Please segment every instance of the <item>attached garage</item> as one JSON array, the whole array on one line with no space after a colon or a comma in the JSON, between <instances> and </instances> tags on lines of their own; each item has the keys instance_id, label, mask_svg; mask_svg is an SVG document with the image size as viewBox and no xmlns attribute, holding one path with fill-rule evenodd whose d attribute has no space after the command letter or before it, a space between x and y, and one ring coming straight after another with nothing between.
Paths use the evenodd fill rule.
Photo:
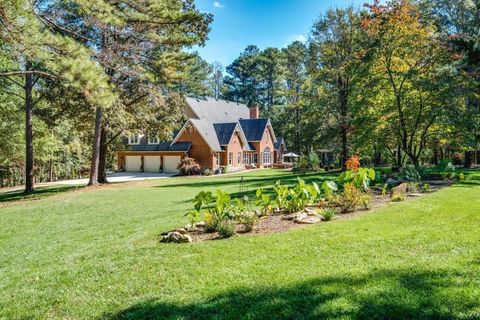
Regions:
<instances>
[{"instance_id":1,"label":"attached garage","mask_svg":"<svg viewBox=\"0 0 480 320\"><path fill-rule=\"evenodd\" d=\"M141 168L141 157L139 156L126 156L125 159L125 170L128 172L140 172Z\"/></svg>"},{"instance_id":2,"label":"attached garage","mask_svg":"<svg viewBox=\"0 0 480 320\"><path fill-rule=\"evenodd\" d=\"M144 159L144 171L147 172L156 173L160 172L161 161L161 157L159 156L145 156Z\"/></svg>"},{"instance_id":3,"label":"attached garage","mask_svg":"<svg viewBox=\"0 0 480 320\"><path fill-rule=\"evenodd\" d=\"M163 159L163 172L168 173L178 173L179 171L177 168L177 167L181 160L181 157L179 156L164 156Z\"/></svg>"}]
</instances>

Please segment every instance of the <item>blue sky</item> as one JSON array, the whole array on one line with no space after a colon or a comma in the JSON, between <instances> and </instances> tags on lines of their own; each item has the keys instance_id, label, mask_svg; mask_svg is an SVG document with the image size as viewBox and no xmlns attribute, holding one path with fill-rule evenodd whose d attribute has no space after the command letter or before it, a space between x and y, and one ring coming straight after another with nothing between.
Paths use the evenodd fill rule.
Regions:
<instances>
[{"instance_id":1,"label":"blue sky","mask_svg":"<svg viewBox=\"0 0 480 320\"><path fill-rule=\"evenodd\" d=\"M360 8L367 0L217 0L196 0L197 6L201 11L214 13L214 20L207 45L198 49L201 56L209 62L219 61L225 66L231 63L248 45L254 44L263 49L267 47L283 47L296 40L306 40L313 23L321 13L332 7L345 6L352 4Z\"/></svg>"}]
</instances>

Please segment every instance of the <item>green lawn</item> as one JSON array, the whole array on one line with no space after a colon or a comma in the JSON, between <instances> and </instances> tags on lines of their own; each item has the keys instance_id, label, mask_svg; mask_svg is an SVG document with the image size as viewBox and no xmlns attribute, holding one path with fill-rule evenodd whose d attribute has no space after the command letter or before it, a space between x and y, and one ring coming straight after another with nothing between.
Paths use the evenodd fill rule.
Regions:
<instances>
[{"instance_id":1,"label":"green lawn","mask_svg":"<svg viewBox=\"0 0 480 320\"><path fill-rule=\"evenodd\" d=\"M110 186L94 191L72 191L0 209L0 319L41 319L46 318L79 319L314 319L322 318L369 319L480 319L480 174L472 174L466 182L411 201L393 204L355 219L331 222L279 234L249 237L182 245L159 244L156 237L159 233L188 223L182 214L191 207L190 200L199 191L219 188L238 195L241 190L239 175L198 179L178 178ZM296 179L291 173L271 170L246 173L244 188L253 193L257 187L272 185L277 179L292 182ZM320 180L330 178L327 174L307 175L308 180Z\"/></svg>"}]
</instances>

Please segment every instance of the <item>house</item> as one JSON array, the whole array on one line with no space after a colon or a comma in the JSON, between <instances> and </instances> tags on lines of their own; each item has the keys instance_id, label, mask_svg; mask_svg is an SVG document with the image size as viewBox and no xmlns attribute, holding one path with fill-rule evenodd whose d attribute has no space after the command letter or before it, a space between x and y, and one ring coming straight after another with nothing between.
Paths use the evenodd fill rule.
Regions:
<instances>
[{"instance_id":1,"label":"house","mask_svg":"<svg viewBox=\"0 0 480 320\"><path fill-rule=\"evenodd\" d=\"M177 173L178 163L185 157L193 158L201 167L215 170L225 167L235 171L251 168L261 168L272 167L276 161L282 161L285 148L285 142L276 138L270 119L260 118L258 107L247 107L246 105L212 98L202 99L187 98L187 105L184 111L188 119L182 127L174 133L172 141L164 142L159 141L157 137L147 134L131 133L126 140L126 149L118 153L118 167L120 171L135 172L158 172Z\"/></svg>"}]
</instances>

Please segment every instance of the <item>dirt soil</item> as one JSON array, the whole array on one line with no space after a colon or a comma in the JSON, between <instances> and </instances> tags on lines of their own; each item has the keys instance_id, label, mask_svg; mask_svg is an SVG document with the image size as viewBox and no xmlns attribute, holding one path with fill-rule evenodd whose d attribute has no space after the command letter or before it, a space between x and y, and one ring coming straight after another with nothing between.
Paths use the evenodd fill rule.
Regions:
<instances>
[{"instance_id":1,"label":"dirt soil","mask_svg":"<svg viewBox=\"0 0 480 320\"><path fill-rule=\"evenodd\" d=\"M310 227L312 225L300 224L296 223L291 220L282 219L286 214L281 212L272 214L270 216L262 217L257 225L255 225L253 231L248 233L244 232L243 226L237 224L237 236L252 236L264 234L269 234L285 232L294 229ZM379 192L374 192L371 204L369 209L358 208L355 211L344 214L338 213L334 220L349 220L375 211L391 202L389 194L384 196ZM450 182L438 181L426 181L431 187L428 192L418 193L408 193L405 201L410 201L414 199L437 191L450 185ZM200 242L210 240L216 240L221 239L217 232L211 233L205 233L202 228L188 234L193 238L193 242Z\"/></svg>"}]
</instances>

